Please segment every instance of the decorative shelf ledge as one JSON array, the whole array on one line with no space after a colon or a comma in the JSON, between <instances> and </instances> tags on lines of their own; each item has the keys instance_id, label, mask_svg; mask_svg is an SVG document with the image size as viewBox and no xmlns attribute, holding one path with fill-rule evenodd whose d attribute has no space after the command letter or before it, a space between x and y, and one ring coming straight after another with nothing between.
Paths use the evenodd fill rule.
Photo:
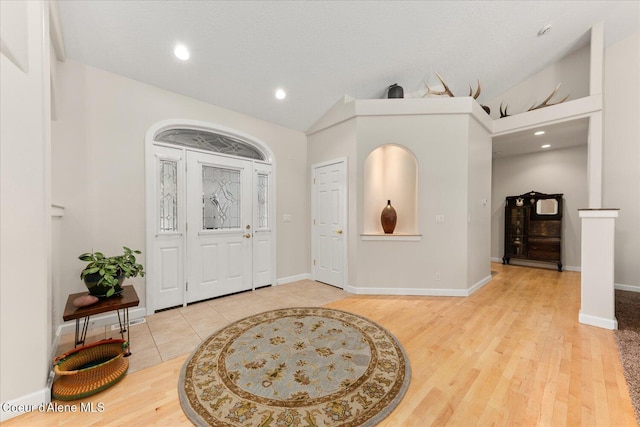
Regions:
<instances>
[{"instance_id":1,"label":"decorative shelf ledge","mask_svg":"<svg viewBox=\"0 0 640 427\"><path fill-rule=\"evenodd\" d=\"M421 241L422 235L420 234L395 234L373 233L362 233L361 236L361 240L366 241Z\"/></svg>"},{"instance_id":2,"label":"decorative shelf ledge","mask_svg":"<svg viewBox=\"0 0 640 427\"><path fill-rule=\"evenodd\" d=\"M620 209L618 208L589 208L587 209L578 209L580 219L581 218L618 218Z\"/></svg>"}]
</instances>

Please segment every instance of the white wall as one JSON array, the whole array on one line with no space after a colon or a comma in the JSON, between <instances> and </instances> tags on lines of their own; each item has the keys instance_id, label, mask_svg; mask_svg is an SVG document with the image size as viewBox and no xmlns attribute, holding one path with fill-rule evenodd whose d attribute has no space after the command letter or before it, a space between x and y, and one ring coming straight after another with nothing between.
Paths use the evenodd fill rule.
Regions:
<instances>
[{"instance_id":1,"label":"white wall","mask_svg":"<svg viewBox=\"0 0 640 427\"><path fill-rule=\"evenodd\" d=\"M387 101L354 101L350 104L338 103L320 120L308 137L310 165L343 156L349 158L349 290L360 293L432 295L467 295L470 288L490 276L489 243L490 209L481 202L491 197L491 140L488 128L490 120L472 99L415 99L395 104ZM419 239L397 240L397 234L392 241L385 236L361 238L361 233L379 233L380 212L388 199L399 200L399 208L404 202L395 195L381 194L391 187L379 180L373 181L369 173L373 163L384 169L384 163L374 150L389 145L404 147L403 162L417 162L417 182L411 184L410 192L417 193L417 205L408 212L398 209L398 225L405 216L416 217L414 229L403 231L422 235ZM436 215L443 215L444 222L436 223ZM380 202L373 204L377 191ZM443 109L458 113L442 114ZM468 212L473 220L468 224Z\"/></svg>"},{"instance_id":2,"label":"white wall","mask_svg":"<svg viewBox=\"0 0 640 427\"><path fill-rule=\"evenodd\" d=\"M2 1L0 7L4 25L5 19L22 22L25 26L18 36L27 38L22 45L27 50L22 52L27 63L23 71L3 53L0 57L0 213L0 334L2 341L0 347L0 402L14 401L26 404L42 403L46 397L45 387L49 370L50 328L50 311L49 290L51 286L50 259L51 227L49 174L50 154L49 125L50 119L49 76L48 5L43 2L21 2L9 3ZM0 419L5 419L16 414L3 410ZM3 44L15 39L6 39L3 31Z\"/></svg>"},{"instance_id":3,"label":"white wall","mask_svg":"<svg viewBox=\"0 0 640 427\"><path fill-rule=\"evenodd\" d=\"M391 293L414 293L422 289L433 289L462 290L467 289L467 155L468 119L466 115L405 115L397 116L358 117L358 170L363 171L365 161L371 151L384 144L396 144L409 148L418 161L418 233L423 234L420 242L373 241L359 241L357 257L357 287L366 289L370 292ZM361 210L357 218L361 231L365 214L361 192L364 187L363 172L358 173L358 205ZM435 215L444 215L445 223L435 223ZM441 279L436 281L436 272Z\"/></svg>"},{"instance_id":4,"label":"white wall","mask_svg":"<svg viewBox=\"0 0 640 427\"><path fill-rule=\"evenodd\" d=\"M640 32L635 34L605 49L604 84L604 142L603 165L603 208L620 208L620 215L616 220L615 231L615 283L622 285L640 287L640 184L640 118Z\"/></svg>"},{"instance_id":5,"label":"white wall","mask_svg":"<svg viewBox=\"0 0 640 427\"><path fill-rule=\"evenodd\" d=\"M58 64L58 118L52 129L53 159L53 196L56 203L65 207L62 229L61 279L65 285L64 294L86 290L78 276L84 264L76 258L81 253L98 249L108 254L117 253L123 245L146 252L145 244L144 167L144 136L150 127L161 120L174 119L198 120L222 125L256 137L268 145L274 153L276 163L277 279L309 273L309 246L307 152L306 137L303 133L278 126L72 61ZM145 299L145 278L135 278L133 282L144 305ZM283 214L290 214L294 221L285 223L281 221Z\"/></svg>"},{"instance_id":6,"label":"white wall","mask_svg":"<svg viewBox=\"0 0 640 427\"><path fill-rule=\"evenodd\" d=\"M490 247L489 243L491 234L491 190L492 140L490 134L475 120L469 119L468 146L468 158L467 203L468 207L467 268L467 283L469 287L488 281L490 276L490 265L487 261L490 257Z\"/></svg>"},{"instance_id":7,"label":"white wall","mask_svg":"<svg viewBox=\"0 0 640 427\"><path fill-rule=\"evenodd\" d=\"M509 115L526 112L532 105L537 105L553 92L556 86L561 83L560 88L557 93L549 102L554 103L568 95L570 100L581 98L589 95L590 46L587 45L557 62L541 70L533 76L486 103L491 108L491 117L495 119L500 118L500 104L503 103L503 108L507 107Z\"/></svg>"},{"instance_id":8,"label":"white wall","mask_svg":"<svg viewBox=\"0 0 640 427\"><path fill-rule=\"evenodd\" d=\"M588 197L587 182L587 146L583 146L494 159L492 173L492 188L491 257L495 259L504 257L504 215L505 197L518 195L531 191L536 191L549 194L563 193L563 222L562 261L565 269L576 269L580 268L581 225L577 209L587 206ZM556 268L555 264L549 264L550 268Z\"/></svg>"},{"instance_id":9,"label":"white wall","mask_svg":"<svg viewBox=\"0 0 640 427\"><path fill-rule=\"evenodd\" d=\"M348 283L355 283L356 277L357 243L361 232L358 228L356 195L357 175L357 119L351 119L308 136L308 159L309 171L313 165L341 158L347 158L347 186L348 204L347 208L348 218L347 235L348 267ZM309 191L309 201L312 193ZM339 106L344 105L339 102Z\"/></svg>"}]
</instances>

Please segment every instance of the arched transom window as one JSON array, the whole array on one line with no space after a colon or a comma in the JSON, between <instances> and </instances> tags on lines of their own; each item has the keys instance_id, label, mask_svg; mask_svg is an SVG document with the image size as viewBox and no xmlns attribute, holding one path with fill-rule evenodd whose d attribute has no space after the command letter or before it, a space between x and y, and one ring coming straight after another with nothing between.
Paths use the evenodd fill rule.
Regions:
<instances>
[{"instance_id":1,"label":"arched transom window","mask_svg":"<svg viewBox=\"0 0 640 427\"><path fill-rule=\"evenodd\" d=\"M157 141L224 154L258 160L267 160L266 155L252 145L242 140L225 135L208 131L193 129L188 129L179 128L164 131L156 135L155 140Z\"/></svg>"}]
</instances>

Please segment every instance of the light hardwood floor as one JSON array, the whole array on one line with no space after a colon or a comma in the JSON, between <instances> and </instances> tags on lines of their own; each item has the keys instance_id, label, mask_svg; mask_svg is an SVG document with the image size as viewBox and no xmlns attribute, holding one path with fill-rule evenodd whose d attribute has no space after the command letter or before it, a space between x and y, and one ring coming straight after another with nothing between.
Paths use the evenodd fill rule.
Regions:
<instances>
[{"instance_id":1,"label":"light hardwood floor","mask_svg":"<svg viewBox=\"0 0 640 427\"><path fill-rule=\"evenodd\" d=\"M637 426L615 343L614 332L579 324L577 320L580 303L580 273L492 264L493 280L468 298L442 297L350 296L329 303L324 306L345 310L368 317L390 330L402 343L410 360L412 373L409 389L397 408L378 425L389 427L445 425L458 426L535 426ZM119 384L90 398L72 403L89 402L105 405L101 413L28 413L2 424L7 426L96 425L104 426L191 425L181 410L177 390L179 372L188 355L184 354L125 376ZM305 283L306 288L321 291L325 285Z\"/></svg>"}]
</instances>

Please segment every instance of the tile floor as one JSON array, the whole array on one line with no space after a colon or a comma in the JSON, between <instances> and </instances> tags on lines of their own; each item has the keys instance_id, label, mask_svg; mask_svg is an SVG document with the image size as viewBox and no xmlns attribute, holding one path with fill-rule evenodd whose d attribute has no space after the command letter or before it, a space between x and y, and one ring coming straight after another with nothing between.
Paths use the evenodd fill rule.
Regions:
<instances>
[{"instance_id":1,"label":"tile floor","mask_svg":"<svg viewBox=\"0 0 640 427\"><path fill-rule=\"evenodd\" d=\"M281 308L307 306L321 306L330 302L352 295L338 288L309 280L304 280L283 285L269 287L192 304L184 307L159 312L145 318L146 322L130 326L131 351L129 373L140 370L193 351L198 344L218 329L232 322L256 313ZM106 338L120 338L119 331L104 326L88 330L86 343ZM73 348L73 333L62 336L57 351L58 356Z\"/></svg>"}]
</instances>

